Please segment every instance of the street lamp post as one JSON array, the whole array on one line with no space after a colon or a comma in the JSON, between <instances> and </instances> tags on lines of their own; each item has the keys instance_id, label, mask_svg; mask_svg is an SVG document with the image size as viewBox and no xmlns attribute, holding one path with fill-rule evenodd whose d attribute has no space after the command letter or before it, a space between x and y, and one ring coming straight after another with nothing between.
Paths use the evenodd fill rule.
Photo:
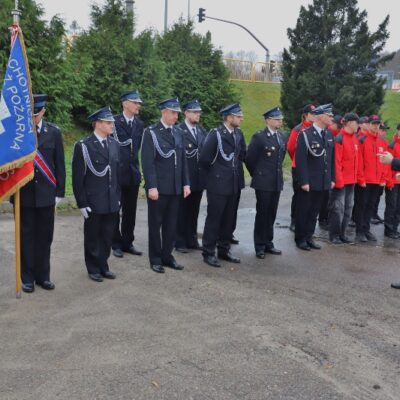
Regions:
<instances>
[{"instance_id":1,"label":"street lamp post","mask_svg":"<svg viewBox=\"0 0 400 400\"><path fill-rule=\"evenodd\" d=\"M164 33L166 33L168 25L168 0L165 0L165 4L164 21Z\"/></svg>"}]
</instances>

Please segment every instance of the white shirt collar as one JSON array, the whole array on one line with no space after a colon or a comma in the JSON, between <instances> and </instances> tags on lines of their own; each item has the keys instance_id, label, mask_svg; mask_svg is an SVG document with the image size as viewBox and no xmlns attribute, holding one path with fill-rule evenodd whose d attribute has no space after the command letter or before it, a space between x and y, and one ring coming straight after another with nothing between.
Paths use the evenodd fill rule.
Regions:
<instances>
[{"instance_id":1,"label":"white shirt collar","mask_svg":"<svg viewBox=\"0 0 400 400\"><path fill-rule=\"evenodd\" d=\"M127 117L125 113L123 111L123 115L127 124L128 124L129 121L132 121L133 123L134 117L133 115L131 118Z\"/></svg>"},{"instance_id":2,"label":"white shirt collar","mask_svg":"<svg viewBox=\"0 0 400 400\"><path fill-rule=\"evenodd\" d=\"M103 140L106 139L107 139L107 137L103 137L98 134L94 131L94 134L98 141L103 145Z\"/></svg>"},{"instance_id":3,"label":"white shirt collar","mask_svg":"<svg viewBox=\"0 0 400 400\"><path fill-rule=\"evenodd\" d=\"M316 131L317 129L317 131L321 136L321 133L323 129L324 128L321 128L317 125L314 123L313 126Z\"/></svg>"},{"instance_id":4,"label":"white shirt collar","mask_svg":"<svg viewBox=\"0 0 400 400\"><path fill-rule=\"evenodd\" d=\"M37 126L40 132L42 129L43 123L43 119L41 119L39 123L38 122Z\"/></svg>"},{"instance_id":5,"label":"white shirt collar","mask_svg":"<svg viewBox=\"0 0 400 400\"><path fill-rule=\"evenodd\" d=\"M185 122L190 131L193 131L193 129L196 129L196 125L191 124L188 120L185 119Z\"/></svg>"},{"instance_id":6,"label":"white shirt collar","mask_svg":"<svg viewBox=\"0 0 400 400\"><path fill-rule=\"evenodd\" d=\"M232 134L234 131L234 129L232 129L228 128L226 124L225 123L223 124L228 131L228 132Z\"/></svg>"},{"instance_id":7,"label":"white shirt collar","mask_svg":"<svg viewBox=\"0 0 400 400\"><path fill-rule=\"evenodd\" d=\"M272 135L276 134L277 131L273 131L268 125L267 128Z\"/></svg>"},{"instance_id":8,"label":"white shirt collar","mask_svg":"<svg viewBox=\"0 0 400 400\"><path fill-rule=\"evenodd\" d=\"M160 121L164 127L166 129L171 128L171 130L173 126L170 126L166 125L162 119L160 119Z\"/></svg>"}]
</instances>

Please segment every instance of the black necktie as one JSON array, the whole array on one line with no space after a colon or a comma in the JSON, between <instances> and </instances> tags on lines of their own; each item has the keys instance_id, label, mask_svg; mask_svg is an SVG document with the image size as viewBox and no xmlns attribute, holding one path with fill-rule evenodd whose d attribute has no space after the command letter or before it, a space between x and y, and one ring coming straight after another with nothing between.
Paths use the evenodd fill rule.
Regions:
<instances>
[{"instance_id":1,"label":"black necktie","mask_svg":"<svg viewBox=\"0 0 400 400\"><path fill-rule=\"evenodd\" d=\"M172 129L173 128L169 127L165 129L167 130L166 131L170 134L172 135Z\"/></svg>"},{"instance_id":2,"label":"black necktie","mask_svg":"<svg viewBox=\"0 0 400 400\"><path fill-rule=\"evenodd\" d=\"M196 140L197 140L197 132L195 127L194 126L192 132L193 130L193 135Z\"/></svg>"},{"instance_id":3,"label":"black necktie","mask_svg":"<svg viewBox=\"0 0 400 400\"><path fill-rule=\"evenodd\" d=\"M40 133L40 129L39 125L36 125L36 133L39 134Z\"/></svg>"},{"instance_id":4,"label":"black necktie","mask_svg":"<svg viewBox=\"0 0 400 400\"><path fill-rule=\"evenodd\" d=\"M129 128L132 129L133 123L133 121L131 120L129 120L128 123Z\"/></svg>"},{"instance_id":5,"label":"black necktie","mask_svg":"<svg viewBox=\"0 0 400 400\"><path fill-rule=\"evenodd\" d=\"M107 139L103 139L102 141L103 145L103 147L107 150L108 150L108 146Z\"/></svg>"}]
</instances>

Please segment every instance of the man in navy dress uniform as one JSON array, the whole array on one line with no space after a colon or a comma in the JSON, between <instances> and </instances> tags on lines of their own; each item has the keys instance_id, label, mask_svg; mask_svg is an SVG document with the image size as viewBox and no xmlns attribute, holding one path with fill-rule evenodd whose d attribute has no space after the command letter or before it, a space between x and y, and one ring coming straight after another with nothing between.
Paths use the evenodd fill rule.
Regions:
<instances>
[{"instance_id":1,"label":"man in navy dress uniform","mask_svg":"<svg viewBox=\"0 0 400 400\"><path fill-rule=\"evenodd\" d=\"M34 103L34 121L36 128L38 148L34 163L34 178L20 189L21 241L21 270L22 290L29 293L34 291L36 284L47 290L51 290L56 287L50 279L50 261L51 245L53 240L54 226L55 206L65 194L65 174L64 151L61 130L55 125L43 119L46 109L47 94L33 95Z\"/></svg>"},{"instance_id":2,"label":"man in navy dress uniform","mask_svg":"<svg viewBox=\"0 0 400 400\"><path fill-rule=\"evenodd\" d=\"M299 134L295 156L296 162L296 178L300 186L300 190L298 194L298 204L296 211L295 241L298 248L303 250L320 249L321 247L313 239L317 219L323 198L326 192L334 188L335 184L335 170L334 141L332 133L327 128L333 121L332 104L326 104L318 107L314 111L315 119L313 125L303 131Z\"/></svg>"},{"instance_id":3,"label":"man in navy dress uniform","mask_svg":"<svg viewBox=\"0 0 400 400\"><path fill-rule=\"evenodd\" d=\"M238 194L241 189L241 167L243 152L243 134L239 128L243 119L243 115L239 102L223 108L220 112L224 122L217 128L211 130L205 140L201 151L199 160L201 168L205 171L205 177L208 205L203 237L203 256L204 262L213 267L221 266L215 254L216 249L218 245L218 257L227 261L240 264L240 259L230 252L230 242L233 231Z\"/></svg>"},{"instance_id":4,"label":"man in navy dress uniform","mask_svg":"<svg viewBox=\"0 0 400 400\"><path fill-rule=\"evenodd\" d=\"M141 144L144 126L143 122L138 116L142 104L142 100L138 91L134 90L123 94L120 98L123 110L121 114L115 116L115 130L113 136L120 146L121 211L121 218L118 212L112 247L114 256L119 257L123 257L124 252L136 255L143 254L133 245L136 216L137 201L141 177L139 162L139 151Z\"/></svg>"},{"instance_id":5,"label":"man in navy dress uniform","mask_svg":"<svg viewBox=\"0 0 400 400\"><path fill-rule=\"evenodd\" d=\"M252 177L251 186L255 190L257 202L256 205L256 213L254 229L254 243L256 256L261 259L265 259L265 253L270 253L276 255L280 255L282 251L275 248L273 241L274 227L280 195L283 188L283 172L282 165L286 151L286 146L283 134L278 131L282 124L283 116L281 110L277 107L269 110L263 114L266 122L267 127L263 130L256 132L252 138L247 151L246 160L246 165Z\"/></svg>"},{"instance_id":6,"label":"man in navy dress uniform","mask_svg":"<svg viewBox=\"0 0 400 400\"><path fill-rule=\"evenodd\" d=\"M183 266L177 263L172 253L176 237L177 222L179 203L182 196L186 199L190 194L190 186L182 132L175 124L181 111L180 104L177 97L160 102L159 107L161 111L161 118L159 122L145 129L143 136L143 140L141 152L142 167L148 204L149 254L150 268L156 273L165 273L164 266L177 270L182 270Z\"/></svg>"},{"instance_id":7,"label":"man in navy dress uniform","mask_svg":"<svg viewBox=\"0 0 400 400\"><path fill-rule=\"evenodd\" d=\"M110 255L112 241L120 205L120 183L119 178L120 168L119 164L120 158L120 147L116 140L111 137L114 127L114 120L110 107L105 107L91 114L88 118L91 122L94 130L91 135L75 144L72 163L72 177L73 191L78 206L84 218L84 250L85 262L89 278L97 282L102 282L104 278L109 279L115 279L115 274L109 270L108 259Z\"/></svg>"},{"instance_id":8,"label":"man in navy dress uniform","mask_svg":"<svg viewBox=\"0 0 400 400\"><path fill-rule=\"evenodd\" d=\"M200 150L207 133L206 131L199 123L202 110L199 101L195 99L186 103L183 107L185 118L184 122L178 125L182 132L184 141L185 153L187 161L191 193L187 198L181 198L178 216L177 236L175 246L176 250L185 253L190 249L201 249L197 237L197 225L200 205L204 187L200 174L200 170L198 161Z\"/></svg>"}]
</instances>

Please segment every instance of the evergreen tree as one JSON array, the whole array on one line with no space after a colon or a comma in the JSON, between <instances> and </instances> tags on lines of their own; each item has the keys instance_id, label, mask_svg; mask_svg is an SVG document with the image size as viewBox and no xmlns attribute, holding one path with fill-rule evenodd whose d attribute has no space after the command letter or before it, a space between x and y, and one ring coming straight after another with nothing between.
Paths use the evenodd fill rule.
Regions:
<instances>
[{"instance_id":1,"label":"evergreen tree","mask_svg":"<svg viewBox=\"0 0 400 400\"><path fill-rule=\"evenodd\" d=\"M154 50L154 35L149 31L143 33L134 39L134 17L131 13L127 14L121 0L107 0L103 7L92 5L90 29L75 40L73 50L78 60L82 57L91 59L91 71L84 88L84 101L73 111L84 120L90 112L106 105L110 105L115 113L120 111L119 97L123 92L137 88L141 93L144 101L142 115L147 123L156 117L157 110L154 104L162 98L170 89L166 78L165 67L164 63L159 60Z\"/></svg>"},{"instance_id":2,"label":"evergreen tree","mask_svg":"<svg viewBox=\"0 0 400 400\"><path fill-rule=\"evenodd\" d=\"M47 23L43 18L44 11L34 0L23 0L19 2L22 15L20 23L24 36L30 68L33 92L40 93L47 93L52 99L48 102L46 118L68 129L71 125L72 121L70 112L73 104L81 101L80 90L85 79L86 69L81 66L80 71L74 70L72 60L64 41L65 32L63 20L56 16ZM0 76L3 78L10 51L10 36L7 31L12 22L10 13L14 6L14 0L1 0L0 17Z\"/></svg>"},{"instance_id":3,"label":"evergreen tree","mask_svg":"<svg viewBox=\"0 0 400 400\"><path fill-rule=\"evenodd\" d=\"M290 127L298 123L303 105L309 103L321 104L331 102L334 106L334 112L342 114L349 111L365 114L377 113L384 100L383 79L377 77L378 68L394 56L381 54L389 36L388 29L389 16L386 17L375 32L370 33L367 23L367 13L358 9L357 0L316 0L306 8L301 6L300 13L295 29L288 29L290 44L289 50L283 50L283 79L281 93L281 100L286 122Z\"/></svg>"},{"instance_id":4,"label":"evergreen tree","mask_svg":"<svg viewBox=\"0 0 400 400\"><path fill-rule=\"evenodd\" d=\"M172 28L157 40L157 49L161 59L165 61L168 75L171 80L172 90L171 95L177 96L183 102L196 98L201 102L204 113L202 123L209 128L213 127L220 122L219 110L224 106L230 103L239 101L239 96L234 87L229 81L229 74L222 61L222 52L215 49L211 41L211 36L209 32L204 36L193 32L193 23L180 21L172 26Z\"/></svg>"}]
</instances>

